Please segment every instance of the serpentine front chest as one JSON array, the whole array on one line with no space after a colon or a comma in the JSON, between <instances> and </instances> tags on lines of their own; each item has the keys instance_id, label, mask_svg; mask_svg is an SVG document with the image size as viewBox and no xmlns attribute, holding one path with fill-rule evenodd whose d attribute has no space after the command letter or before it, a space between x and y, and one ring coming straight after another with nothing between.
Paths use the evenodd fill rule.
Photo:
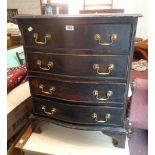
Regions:
<instances>
[{"instance_id":1,"label":"serpentine front chest","mask_svg":"<svg viewBox=\"0 0 155 155\"><path fill-rule=\"evenodd\" d=\"M133 53L133 46L136 30L137 20L139 15L119 14L108 14L104 15L79 15L73 16L69 15L53 16L20 16L16 17L20 29L22 34L27 67L31 93L33 102L33 113L36 118L47 120L60 125L73 128L88 130L100 130L105 134L111 136L113 140L113 144L118 147L125 147L125 139L127 131L127 122L126 118L127 102L127 98L131 65Z\"/></svg>"}]
</instances>

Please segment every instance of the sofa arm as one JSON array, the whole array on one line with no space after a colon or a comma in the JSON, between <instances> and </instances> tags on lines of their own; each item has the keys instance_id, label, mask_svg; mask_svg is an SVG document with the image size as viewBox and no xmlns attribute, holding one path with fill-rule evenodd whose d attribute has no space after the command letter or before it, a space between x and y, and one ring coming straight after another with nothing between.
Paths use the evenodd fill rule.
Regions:
<instances>
[{"instance_id":1,"label":"sofa arm","mask_svg":"<svg viewBox=\"0 0 155 155\"><path fill-rule=\"evenodd\" d=\"M133 90L133 94L131 100L130 111L130 115L129 119L131 123L133 128L148 129L148 80L146 79L142 79L138 78L134 80Z\"/></svg>"}]
</instances>

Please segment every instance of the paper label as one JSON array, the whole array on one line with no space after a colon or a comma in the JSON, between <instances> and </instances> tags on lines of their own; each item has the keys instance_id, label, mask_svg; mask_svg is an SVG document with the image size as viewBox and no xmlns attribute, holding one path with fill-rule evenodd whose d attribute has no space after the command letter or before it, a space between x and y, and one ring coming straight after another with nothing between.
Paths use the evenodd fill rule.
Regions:
<instances>
[{"instance_id":1,"label":"paper label","mask_svg":"<svg viewBox=\"0 0 155 155\"><path fill-rule=\"evenodd\" d=\"M30 32L34 29L32 27L28 27L28 31Z\"/></svg>"},{"instance_id":2,"label":"paper label","mask_svg":"<svg viewBox=\"0 0 155 155\"><path fill-rule=\"evenodd\" d=\"M67 30L65 31L74 31L74 26L72 25L66 25L65 29Z\"/></svg>"}]
</instances>

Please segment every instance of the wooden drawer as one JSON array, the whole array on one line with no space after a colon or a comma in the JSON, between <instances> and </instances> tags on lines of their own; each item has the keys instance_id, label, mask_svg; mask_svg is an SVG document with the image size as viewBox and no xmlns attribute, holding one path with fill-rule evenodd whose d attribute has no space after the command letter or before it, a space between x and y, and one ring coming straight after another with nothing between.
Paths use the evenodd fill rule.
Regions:
<instances>
[{"instance_id":1,"label":"wooden drawer","mask_svg":"<svg viewBox=\"0 0 155 155\"><path fill-rule=\"evenodd\" d=\"M47 23L34 24L36 23L25 23L23 27L24 39L24 45L27 46L35 47L40 48L51 48L49 49L58 48L64 48L85 49L89 49L108 50L114 50L112 51L119 50L125 50L123 51L129 53L130 46L131 32L131 25L129 24L97 24L74 24L70 25L70 24L66 25L61 23L57 24L55 24L51 22L52 23L45 24Z\"/></svg>"},{"instance_id":2,"label":"wooden drawer","mask_svg":"<svg viewBox=\"0 0 155 155\"><path fill-rule=\"evenodd\" d=\"M122 55L106 55L108 56L102 55L69 55L44 53L36 52L32 53L28 52L27 54L29 69L31 71L38 71L46 73L51 73L60 76L70 76L80 78L78 77L90 79L92 78L96 79L97 78L109 78L126 79L127 74L128 70L128 56Z\"/></svg>"},{"instance_id":3,"label":"wooden drawer","mask_svg":"<svg viewBox=\"0 0 155 155\"><path fill-rule=\"evenodd\" d=\"M104 106L87 106L67 104L60 103L48 100L37 98L33 98L34 112L36 114L48 117L55 119L72 123L85 124L95 124L102 125L107 124L105 125L112 124L122 125L123 119L123 108L119 108Z\"/></svg>"},{"instance_id":4,"label":"wooden drawer","mask_svg":"<svg viewBox=\"0 0 155 155\"><path fill-rule=\"evenodd\" d=\"M48 96L46 97L54 98L62 100L78 102L84 102L93 104L96 103L113 104L122 105L124 101L125 92L126 84L124 83L117 83L91 82L89 83L77 81L76 82L68 81L48 80L43 78L31 77L30 78L30 82L31 90L32 94L39 95Z\"/></svg>"}]
</instances>

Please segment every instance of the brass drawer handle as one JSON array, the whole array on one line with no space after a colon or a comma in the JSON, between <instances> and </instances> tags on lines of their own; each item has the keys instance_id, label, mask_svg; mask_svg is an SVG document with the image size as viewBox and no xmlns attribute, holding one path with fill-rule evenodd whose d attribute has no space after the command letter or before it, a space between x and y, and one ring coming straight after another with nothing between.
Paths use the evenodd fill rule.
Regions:
<instances>
[{"instance_id":1,"label":"brass drawer handle","mask_svg":"<svg viewBox=\"0 0 155 155\"><path fill-rule=\"evenodd\" d=\"M105 42L101 42L101 35L99 34L95 34L94 37L95 40L99 42L100 45L105 46L111 45L113 42L114 41L116 41L118 37L117 34L112 34L110 37L111 42L107 43Z\"/></svg>"},{"instance_id":2,"label":"brass drawer handle","mask_svg":"<svg viewBox=\"0 0 155 155\"><path fill-rule=\"evenodd\" d=\"M103 72L105 73L99 72L99 70L100 68L98 64L94 64L93 67L93 69L97 71L97 74L102 75L107 75L111 73L111 72L114 68L115 67L114 64L109 64L107 68L108 72Z\"/></svg>"},{"instance_id":3,"label":"brass drawer handle","mask_svg":"<svg viewBox=\"0 0 155 155\"><path fill-rule=\"evenodd\" d=\"M39 87L40 88L42 93L50 95L55 91L55 87L53 86L52 85L49 89L49 91L45 91L43 90L44 88L43 84L40 84Z\"/></svg>"},{"instance_id":4,"label":"brass drawer handle","mask_svg":"<svg viewBox=\"0 0 155 155\"><path fill-rule=\"evenodd\" d=\"M41 62L42 64L41 60L37 60L37 64L41 70L50 70L54 65L55 64L51 61L48 62L47 67L48 68L41 67Z\"/></svg>"},{"instance_id":5,"label":"brass drawer handle","mask_svg":"<svg viewBox=\"0 0 155 155\"><path fill-rule=\"evenodd\" d=\"M57 108L53 107L50 112L47 112L46 110L46 106L44 105L42 105L41 108L45 114L50 115L54 115L52 114L56 113L56 109Z\"/></svg>"},{"instance_id":6,"label":"brass drawer handle","mask_svg":"<svg viewBox=\"0 0 155 155\"><path fill-rule=\"evenodd\" d=\"M101 100L101 101L108 100L111 95L112 97L113 93L113 92L109 90L106 94L106 98L99 98L99 94L98 90L94 90L93 93L94 96L96 96L96 99Z\"/></svg>"},{"instance_id":7,"label":"brass drawer handle","mask_svg":"<svg viewBox=\"0 0 155 155\"><path fill-rule=\"evenodd\" d=\"M35 40L35 43L40 45L44 45L48 42L46 41L51 39L51 34L46 34L44 37L44 41L43 42L39 41L38 42L38 38L39 34L38 33L34 33L33 36Z\"/></svg>"},{"instance_id":8,"label":"brass drawer handle","mask_svg":"<svg viewBox=\"0 0 155 155\"><path fill-rule=\"evenodd\" d=\"M106 114L105 116L105 120L98 120L98 117L96 113L93 113L91 116L95 121L101 123L105 123L109 121L111 117L111 115L110 114Z\"/></svg>"}]
</instances>

